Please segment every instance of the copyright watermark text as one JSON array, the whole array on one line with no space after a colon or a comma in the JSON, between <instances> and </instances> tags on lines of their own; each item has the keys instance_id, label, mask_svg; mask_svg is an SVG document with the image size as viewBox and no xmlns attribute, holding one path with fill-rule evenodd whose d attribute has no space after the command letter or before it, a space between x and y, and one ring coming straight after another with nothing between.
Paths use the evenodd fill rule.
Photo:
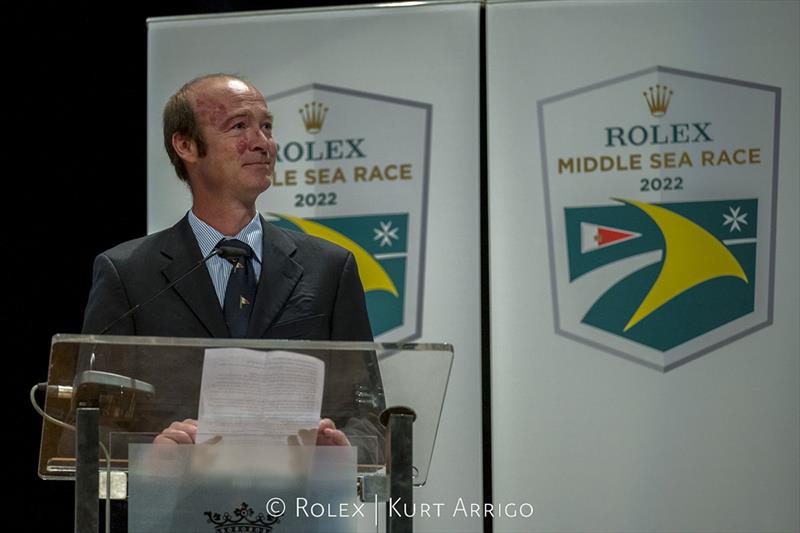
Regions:
<instances>
[{"instance_id":1,"label":"copyright watermark text","mask_svg":"<svg viewBox=\"0 0 800 533\"><path fill-rule=\"evenodd\" d=\"M447 504L442 502L420 502L406 503L399 499L390 499L385 503L388 517L427 518L437 518L441 517L454 518L516 517L529 518L535 513L531 503L485 503L467 502L461 497L454 503ZM371 514L367 503L344 502L340 503L316 502L303 497L298 497L288 505L282 498L274 497L268 500L265 507L270 515L280 517L287 513L297 518L364 518ZM377 500L371 505L377 523L378 509Z\"/></svg>"}]
</instances>

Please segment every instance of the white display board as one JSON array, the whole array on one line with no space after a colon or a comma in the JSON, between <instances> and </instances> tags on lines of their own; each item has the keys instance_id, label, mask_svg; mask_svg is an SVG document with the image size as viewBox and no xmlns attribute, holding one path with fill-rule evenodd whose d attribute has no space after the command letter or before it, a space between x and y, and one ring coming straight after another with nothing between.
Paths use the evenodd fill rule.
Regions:
<instances>
[{"instance_id":1,"label":"white display board","mask_svg":"<svg viewBox=\"0 0 800 533\"><path fill-rule=\"evenodd\" d=\"M277 224L331 239L356 251L376 341L442 341L454 344L455 358L427 485L415 491L415 501L442 505L440 516L416 517L417 531L481 531L482 519L450 515L459 498L468 504L482 502L479 233L479 5L475 2L459 3L153 19L148 22L148 231L153 232L174 224L191 206L189 190L178 181L163 149L160 115L169 96L188 80L210 73L227 72L242 75L262 91L275 118L274 133L280 148L275 184L259 199L258 210Z\"/></svg>"},{"instance_id":2,"label":"white display board","mask_svg":"<svg viewBox=\"0 0 800 533\"><path fill-rule=\"evenodd\" d=\"M493 488L496 502L530 502L534 516L497 518L495 531L800 531L800 314L798 248L800 50L798 2L564 2L491 2L487 7L491 304Z\"/></svg>"}]
</instances>

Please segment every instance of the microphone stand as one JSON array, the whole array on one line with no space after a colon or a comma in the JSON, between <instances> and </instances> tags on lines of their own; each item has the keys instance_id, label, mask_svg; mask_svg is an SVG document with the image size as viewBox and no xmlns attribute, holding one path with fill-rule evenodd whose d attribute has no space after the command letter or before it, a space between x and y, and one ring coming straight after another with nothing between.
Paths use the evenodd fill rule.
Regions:
<instances>
[{"instance_id":1,"label":"microphone stand","mask_svg":"<svg viewBox=\"0 0 800 533\"><path fill-rule=\"evenodd\" d=\"M143 302L138 304L107 325L98 335L102 335L106 333L123 319L134 314L141 308L145 307L183 279L192 273L214 256L219 256L226 259L234 257L239 257L247 253L243 249L235 246L217 245L209 254L199 261L185 273Z\"/></svg>"}]
</instances>

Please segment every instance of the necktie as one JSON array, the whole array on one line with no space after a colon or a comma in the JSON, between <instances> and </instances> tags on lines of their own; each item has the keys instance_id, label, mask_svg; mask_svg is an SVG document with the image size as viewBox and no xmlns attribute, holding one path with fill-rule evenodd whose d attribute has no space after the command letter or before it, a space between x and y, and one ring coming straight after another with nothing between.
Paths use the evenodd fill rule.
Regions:
<instances>
[{"instance_id":1,"label":"necktie","mask_svg":"<svg viewBox=\"0 0 800 533\"><path fill-rule=\"evenodd\" d=\"M257 282L251 260L254 254L252 248L242 241L235 239L224 239L218 244L243 249L242 256L226 258L231 264L232 268L226 288L223 309L226 322L232 338L244 338L246 334L257 288Z\"/></svg>"}]
</instances>

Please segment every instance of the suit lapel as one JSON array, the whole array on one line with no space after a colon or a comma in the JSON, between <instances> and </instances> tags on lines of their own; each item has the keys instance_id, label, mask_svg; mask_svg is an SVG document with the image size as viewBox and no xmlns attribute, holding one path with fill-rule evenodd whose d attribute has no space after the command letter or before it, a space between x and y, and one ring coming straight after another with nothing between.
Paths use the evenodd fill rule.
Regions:
<instances>
[{"instance_id":1,"label":"suit lapel","mask_svg":"<svg viewBox=\"0 0 800 533\"><path fill-rule=\"evenodd\" d=\"M212 337L224 338L229 336L223 313L206 266L202 266L178 283L174 288L186 304L202 323ZM197 241L186 216L175 225L169 238L162 249L162 253L171 261L162 271L170 283L191 269L202 257Z\"/></svg>"},{"instance_id":2,"label":"suit lapel","mask_svg":"<svg viewBox=\"0 0 800 533\"><path fill-rule=\"evenodd\" d=\"M262 229L262 266L255 303L249 323L247 338L261 338L277 317L303 274L303 268L290 257L296 252L296 247L292 240L271 224L261 217Z\"/></svg>"}]
</instances>

